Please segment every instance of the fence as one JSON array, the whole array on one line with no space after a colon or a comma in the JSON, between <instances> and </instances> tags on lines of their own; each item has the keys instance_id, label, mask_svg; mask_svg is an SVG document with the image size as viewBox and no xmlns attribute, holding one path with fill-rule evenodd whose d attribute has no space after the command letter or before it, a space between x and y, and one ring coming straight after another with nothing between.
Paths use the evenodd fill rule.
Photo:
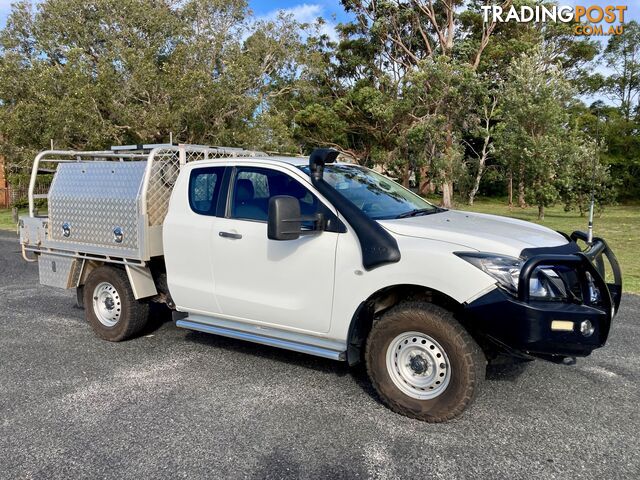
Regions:
<instances>
[{"instance_id":1,"label":"fence","mask_svg":"<svg viewBox=\"0 0 640 480\"><path fill-rule=\"evenodd\" d=\"M28 185L17 187L9 186L5 188L0 188L0 208L8 208L18 204L26 204L28 201ZM44 194L48 193L49 185L37 185L34 193L39 194Z\"/></svg>"}]
</instances>

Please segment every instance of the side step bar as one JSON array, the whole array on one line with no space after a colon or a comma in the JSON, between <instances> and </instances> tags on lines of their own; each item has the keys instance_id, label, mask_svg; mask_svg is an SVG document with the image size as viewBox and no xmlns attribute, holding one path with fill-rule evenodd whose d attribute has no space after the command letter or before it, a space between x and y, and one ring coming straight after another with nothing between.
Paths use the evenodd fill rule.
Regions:
<instances>
[{"instance_id":1,"label":"side step bar","mask_svg":"<svg viewBox=\"0 0 640 480\"><path fill-rule=\"evenodd\" d=\"M332 349L320 346L307 344L292 340L288 340L264 335L255 332L253 333L234 329L223 326L207 324L190 320L188 316L187 318L176 320L176 326L187 329L224 336L227 337L280 348L308 354L339 361L346 361L346 352ZM208 321L213 320L206 317Z\"/></svg>"}]
</instances>

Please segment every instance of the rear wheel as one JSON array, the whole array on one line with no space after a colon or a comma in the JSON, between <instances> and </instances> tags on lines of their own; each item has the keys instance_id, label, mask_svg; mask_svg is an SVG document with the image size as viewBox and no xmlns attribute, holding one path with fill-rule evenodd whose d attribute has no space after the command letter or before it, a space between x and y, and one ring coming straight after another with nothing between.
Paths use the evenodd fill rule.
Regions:
<instances>
[{"instance_id":1,"label":"rear wheel","mask_svg":"<svg viewBox=\"0 0 640 480\"><path fill-rule=\"evenodd\" d=\"M481 349L464 328L458 323L450 312L429 303L407 302L390 309L373 327L367 340L366 359L368 373L374 386L382 399L392 410L403 415L429 422L440 422L449 420L461 414L472 401L485 375L486 359Z\"/></svg>"},{"instance_id":2,"label":"rear wheel","mask_svg":"<svg viewBox=\"0 0 640 480\"><path fill-rule=\"evenodd\" d=\"M109 266L101 266L91 272L84 286L83 297L86 317L97 336L106 340L116 342L128 339L141 331L147 323L149 316L149 304L136 300L125 271Z\"/></svg>"}]
</instances>

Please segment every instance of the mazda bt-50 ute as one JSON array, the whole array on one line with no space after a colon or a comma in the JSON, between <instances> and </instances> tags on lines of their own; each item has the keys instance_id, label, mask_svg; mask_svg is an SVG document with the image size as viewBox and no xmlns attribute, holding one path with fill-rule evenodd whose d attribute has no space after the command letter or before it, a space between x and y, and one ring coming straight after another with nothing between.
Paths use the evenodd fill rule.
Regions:
<instances>
[{"instance_id":1,"label":"mazda bt-50 ute","mask_svg":"<svg viewBox=\"0 0 640 480\"><path fill-rule=\"evenodd\" d=\"M487 360L501 353L527 359L539 358L565 364L604 345L621 299L621 273L614 255L603 239L591 239L579 231L569 235L524 221L439 208L375 171L353 164L336 162L337 151L317 148L309 158L277 157L236 149L181 145L141 145L96 152L44 151L35 158L29 194L30 213L19 222L24 258L38 263L41 284L75 289L96 336L115 342L133 337L146 325L151 302L165 303L172 311L177 326L357 364L364 361L373 386L391 410L431 423L451 419L465 410L484 379ZM41 193L39 172L56 170L46 194ZM47 198L47 216L37 216L35 206Z\"/></svg>"}]
</instances>

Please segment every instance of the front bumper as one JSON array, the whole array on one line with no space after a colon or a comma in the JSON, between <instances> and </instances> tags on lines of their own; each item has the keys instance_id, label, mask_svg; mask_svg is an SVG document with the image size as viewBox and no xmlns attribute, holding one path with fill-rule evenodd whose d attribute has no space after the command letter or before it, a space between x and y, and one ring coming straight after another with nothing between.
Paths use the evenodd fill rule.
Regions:
<instances>
[{"instance_id":1,"label":"front bumper","mask_svg":"<svg viewBox=\"0 0 640 480\"><path fill-rule=\"evenodd\" d=\"M495 289L465 306L465 321L471 330L506 352L516 355L539 357L554 360L569 356L587 356L595 349L605 345L613 318L619 307L622 281L620 267L614 254L603 239L595 238L589 247L582 251L577 247L577 240L587 241L584 232L575 232L568 238L576 246L574 254L557 254L555 248L539 249L527 259L521 270L517 297L499 288ZM576 282L573 289L577 294L564 301L551 301L532 299L529 290L530 280L536 267L543 266L560 266L570 269ZM585 336L580 330L580 324L587 319L595 329L591 335ZM551 327L553 321L560 321L574 326L568 330L558 330ZM594 285L599 293L596 300L591 293ZM609 269L604 267L608 261Z\"/></svg>"}]
</instances>

